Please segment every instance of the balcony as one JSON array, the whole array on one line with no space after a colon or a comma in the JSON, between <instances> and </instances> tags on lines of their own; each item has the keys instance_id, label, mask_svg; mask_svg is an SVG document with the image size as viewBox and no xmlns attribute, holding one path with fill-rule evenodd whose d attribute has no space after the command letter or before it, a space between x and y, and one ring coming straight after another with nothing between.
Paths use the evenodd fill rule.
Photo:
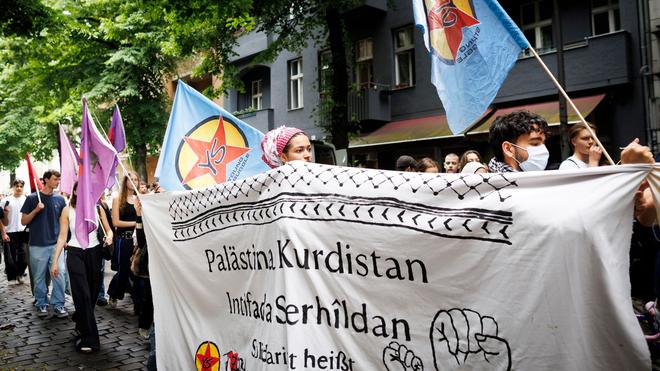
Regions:
<instances>
[{"instance_id":1,"label":"balcony","mask_svg":"<svg viewBox=\"0 0 660 371\"><path fill-rule=\"evenodd\" d=\"M238 38L238 45L233 50L238 54L230 58L230 62L235 62L255 55L264 50L272 43L272 37L264 32L250 32L250 33L243 35Z\"/></svg>"},{"instance_id":2,"label":"balcony","mask_svg":"<svg viewBox=\"0 0 660 371\"><path fill-rule=\"evenodd\" d=\"M572 92L623 84L631 81L631 72L630 42L627 30L618 32L586 38L581 42L564 46L564 55L566 90ZM496 98L495 103L545 96L555 94L556 89L548 76L543 71L537 60L532 57L522 57L514 66ZM556 52L550 52L540 56L556 77L557 67Z\"/></svg>"},{"instance_id":3,"label":"balcony","mask_svg":"<svg viewBox=\"0 0 660 371\"><path fill-rule=\"evenodd\" d=\"M373 84L367 88L354 91L349 91L348 96L348 110L349 118L357 120L361 122L368 121L381 121L386 122L391 120L390 100L390 96L387 92L387 87L382 85Z\"/></svg>"},{"instance_id":4,"label":"balcony","mask_svg":"<svg viewBox=\"0 0 660 371\"><path fill-rule=\"evenodd\" d=\"M274 128L274 110L270 108L255 111L236 115L236 117L243 121L254 128L260 130L263 134Z\"/></svg>"}]
</instances>

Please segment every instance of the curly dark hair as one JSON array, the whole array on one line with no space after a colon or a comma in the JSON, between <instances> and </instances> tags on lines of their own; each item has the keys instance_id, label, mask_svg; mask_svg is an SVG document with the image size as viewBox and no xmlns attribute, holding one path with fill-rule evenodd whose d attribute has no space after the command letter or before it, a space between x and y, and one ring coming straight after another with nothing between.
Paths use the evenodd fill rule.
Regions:
<instances>
[{"instance_id":1,"label":"curly dark hair","mask_svg":"<svg viewBox=\"0 0 660 371\"><path fill-rule=\"evenodd\" d=\"M525 110L521 110L497 117L489 129L489 143L497 160L504 161L502 149L502 143L506 141L514 143L521 135L528 134L532 132L539 132L547 135L549 131L548 125L545 119L534 113Z\"/></svg>"}]
</instances>

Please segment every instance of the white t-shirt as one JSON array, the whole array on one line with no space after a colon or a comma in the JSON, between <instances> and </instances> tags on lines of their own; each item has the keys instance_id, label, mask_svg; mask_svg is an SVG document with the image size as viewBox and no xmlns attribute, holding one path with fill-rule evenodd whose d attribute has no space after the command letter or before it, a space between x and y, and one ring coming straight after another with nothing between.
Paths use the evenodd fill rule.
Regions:
<instances>
[{"instance_id":1,"label":"white t-shirt","mask_svg":"<svg viewBox=\"0 0 660 371\"><path fill-rule=\"evenodd\" d=\"M73 207L69 206L69 216L68 214L69 222L69 228L71 235L68 245L72 247L81 247L78 241L75 233L76 227L76 212ZM88 248L96 247L99 243L97 235L97 231L96 229L89 233L88 238ZM97 215L96 217L97 226L99 221ZM97 228L101 228L100 224Z\"/></svg>"},{"instance_id":2,"label":"white t-shirt","mask_svg":"<svg viewBox=\"0 0 660 371\"><path fill-rule=\"evenodd\" d=\"M574 169L589 168L588 164L584 162L580 159L574 156L572 156L564 160L560 165L559 170Z\"/></svg>"},{"instance_id":3,"label":"white t-shirt","mask_svg":"<svg viewBox=\"0 0 660 371\"><path fill-rule=\"evenodd\" d=\"M6 201L10 201L8 207L9 207L8 224L6 228L7 233L20 232L24 231L25 226L20 223L21 217L21 213L20 211L26 199L26 195L22 195L19 197L14 197L13 195L5 198L0 202L0 207L4 207Z\"/></svg>"}]
</instances>

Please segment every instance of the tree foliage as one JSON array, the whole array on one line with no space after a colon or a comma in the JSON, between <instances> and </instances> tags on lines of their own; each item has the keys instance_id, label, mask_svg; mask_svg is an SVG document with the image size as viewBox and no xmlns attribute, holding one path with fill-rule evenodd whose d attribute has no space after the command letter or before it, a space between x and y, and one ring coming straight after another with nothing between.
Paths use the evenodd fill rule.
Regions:
<instances>
[{"instance_id":1,"label":"tree foliage","mask_svg":"<svg viewBox=\"0 0 660 371\"><path fill-rule=\"evenodd\" d=\"M233 88L239 90L243 89L235 66L232 62L240 36L252 31L269 33L272 37L272 43L251 62L256 64L273 61L283 50L300 51L311 41L330 47L332 54L332 82L331 91L332 101L330 133L336 148L346 148L348 144L347 135L349 131L347 115L348 72L345 50L345 41L341 12L364 2L364 0L234 0L220 2L209 0L193 1L173 0L154 5L162 7L167 24L168 40L166 49L176 54L202 56L202 62L195 72L200 75L206 73L223 76L222 90ZM216 94L221 93L216 91L209 93Z\"/></svg>"},{"instance_id":2,"label":"tree foliage","mask_svg":"<svg viewBox=\"0 0 660 371\"><path fill-rule=\"evenodd\" d=\"M67 124L71 130L80 125L82 96L88 96L91 108L103 125L107 127L111 111L115 103L120 105L127 134L128 145L138 157L138 168L143 175L147 149L155 151L163 136L167 117L167 98L163 86L164 75L173 69L175 61L173 56L164 54L161 47L165 41L160 14L147 11L139 2L123 0L54 0L46 3L50 19L43 28L32 34L10 34L0 38L0 63L3 68L0 77L0 168L13 169L26 151L34 152L36 158L48 158L57 146L57 124Z\"/></svg>"}]
</instances>

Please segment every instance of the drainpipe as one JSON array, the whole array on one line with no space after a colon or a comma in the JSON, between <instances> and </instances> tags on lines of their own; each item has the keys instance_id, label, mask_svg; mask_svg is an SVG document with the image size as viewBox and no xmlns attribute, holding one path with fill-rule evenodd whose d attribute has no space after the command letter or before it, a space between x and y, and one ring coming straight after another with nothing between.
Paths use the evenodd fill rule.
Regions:
<instances>
[{"instance_id":1,"label":"drainpipe","mask_svg":"<svg viewBox=\"0 0 660 371\"><path fill-rule=\"evenodd\" d=\"M654 134L657 134L657 123L653 122L652 103L652 86L649 88L649 80L652 75L652 70L649 58L648 34L650 27L650 20L648 6L648 0L637 0L638 12L638 23L640 50L640 67L639 72L642 85L642 99L644 115L646 123L646 141L654 154L658 151L658 140Z\"/></svg>"},{"instance_id":2,"label":"drainpipe","mask_svg":"<svg viewBox=\"0 0 660 371\"><path fill-rule=\"evenodd\" d=\"M567 91L565 79L563 44L563 39L561 23L560 8L557 0L553 0L553 32L556 45L557 67L558 81L562 88ZM568 133L567 103L566 100L562 94L558 94L560 126L560 140L561 158L566 159L571 155L570 151Z\"/></svg>"}]
</instances>

